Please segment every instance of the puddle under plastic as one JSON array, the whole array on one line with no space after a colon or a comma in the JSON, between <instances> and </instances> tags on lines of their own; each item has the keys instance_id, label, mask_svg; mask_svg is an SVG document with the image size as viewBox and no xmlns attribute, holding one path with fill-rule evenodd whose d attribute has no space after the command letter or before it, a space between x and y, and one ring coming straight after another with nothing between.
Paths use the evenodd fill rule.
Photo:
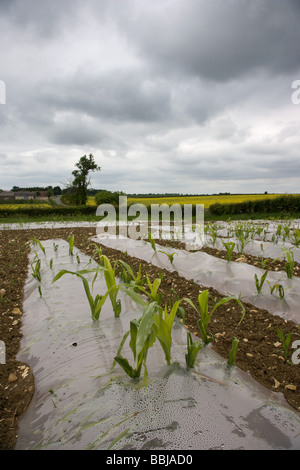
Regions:
<instances>
[{"instance_id":1,"label":"puddle under plastic","mask_svg":"<svg viewBox=\"0 0 300 470\"><path fill-rule=\"evenodd\" d=\"M36 391L28 409L19 422L16 450L43 449L51 450L88 449L132 449L136 450L157 449L191 450L220 449L300 449L300 419L298 414L286 404L282 396L265 389L236 367L229 368L224 360L207 347L201 349L194 370L186 370L184 355L186 351L186 331L179 322L174 325L172 349L172 366L167 366L160 346L155 344L149 351L147 365L150 382L147 389L141 386L141 381L131 380L117 364L112 371L113 359L131 319L140 317L142 310L130 298L120 295L122 310L120 317L115 319L109 300L105 303L98 322L93 322L81 280L76 276L66 275L52 285L52 278L61 269L79 270L84 268L90 260L85 254L75 252L73 257L69 255L69 245L63 240L48 240L43 243L45 254L37 249L41 264L41 279L42 298L39 293L36 281L29 272L25 290L22 345L18 359L26 362L32 367L35 378ZM106 291L104 280L100 275L94 286L94 292L102 294ZM132 358L129 346L126 342L122 353L132 363ZM93 260L88 267L97 266ZM54 251L54 243L58 245L58 250ZM35 259L32 252L31 263ZM49 265L52 258L52 270Z\"/></svg>"}]
</instances>

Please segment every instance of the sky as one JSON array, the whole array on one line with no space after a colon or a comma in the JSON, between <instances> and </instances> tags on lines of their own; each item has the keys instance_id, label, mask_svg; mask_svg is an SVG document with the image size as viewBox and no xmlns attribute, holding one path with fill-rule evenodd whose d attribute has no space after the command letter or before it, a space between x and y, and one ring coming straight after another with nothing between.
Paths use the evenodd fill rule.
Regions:
<instances>
[{"instance_id":1,"label":"sky","mask_svg":"<svg viewBox=\"0 0 300 470\"><path fill-rule=\"evenodd\" d=\"M155 193L210 194L222 192L239 193L300 193L300 1L294 0L0 0L0 189L9 190L13 187L52 186L66 187L72 180L72 173L81 156L92 154L101 171L91 173L90 187L128 193Z\"/></svg>"}]
</instances>

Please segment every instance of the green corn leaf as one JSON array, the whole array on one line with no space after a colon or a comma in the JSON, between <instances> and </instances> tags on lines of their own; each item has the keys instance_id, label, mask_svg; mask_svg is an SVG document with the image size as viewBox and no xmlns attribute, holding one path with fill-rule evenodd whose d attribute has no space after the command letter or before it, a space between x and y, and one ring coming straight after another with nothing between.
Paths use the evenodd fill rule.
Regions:
<instances>
[{"instance_id":1,"label":"green corn leaf","mask_svg":"<svg viewBox=\"0 0 300 470\"><path fill-rule=\"evenodd\" d=\"M156 302L152 302L145 308L142 316L140 322L136 338L136 354L135 363L137 368L138 362L138 358L141 352L148 337L151 335L154 318L155 313L157 309L157 305Z\"/></svg>"},{"instance_id":2,"label":"green corn leaf","mask_svg":"<svg viewBox=\"0 0 300 470\"><path fill-rule=\"evenodd\" d=\"M136 358L136 345L137 335L139 327L139 322L136 320L132 320L130 323L130 338L131 336L130 342L129 344L133 353L134 358Z\"/></svg>"},{"instance_id":3,"label":"green corn leaf","mask_svg":"<svg viewBox=\"0 0 300 470\"><path fill-rule=\"evenodd\" d=\"M170 331L171 331L174 321L176 315L180 304L181 302L181 300L177 300L172 307L170 312L168 316L167 312L167 308L165 305L165 320Z\"/></svg>"},{"instance_id":4,"label":"green corn leaf","mask_svg":"<svg viewBox=\"0 0 300 470\"><path fill-rule=\"evenodd\" d=\"M233 338L232 345L232 347L229 353L229 357L227 363L228 365L233 366L235 365L237 352L239 343L239 341L237 338Z\"/></svg>"},{"instance_id":5,"label":"green corn leaf","mask_svg":"<svg viewBox=\"0 0 300 470\"><path fill-rule=\"evenodd\" d=\"M116 355L114 359L123 369L129 377L134 378L138 378L140 375L140 371L138 371L131 366L130 365L127 359L119 355Z\"/></svg>"},{"instance_id":6,"label":"green corn leaf","mask_svg":"<svg viewBox=\"0 0 300 470\"><path fill-rule=\"evenodd\" d=\"M129 264L128 264L122 260L117 261L125 268L133 280L135 277L133 271Z\"/></svg>"},{"instance_id":7,"label":"green corn leaf","mask_svg":"<svg viewBox=\"0 0 300 470\"><path fill-rule=\"evenodd\" d=\"M198 354L201 348L202 348L202 343L201 345L200 341L193 342L191 333L189 331L187 334L187 352L185 356L186 364L188 368L193 368Z\"/></svg>"},{"instance_id":8,"label":"green corn leaf","mask_svg":"<svg viewBox=\"0 0 300 470\"><path fill-rule=\"evenodd\" d=\"M242 302L239 297L231 296L227 296L229 297L225 297L215 304L215 305L212 310L211 314L221 305L225 303L227 303L233 300L238 303L242 310L242 315L238 325L241 323L244 318L245 314L245 308Z\"/></svg>"},{"instance_id":9,"label":"green corn leaf","mask_svg":"<svg viewBox=\"0 0 300 470\"><path fill-rule=\"evenodd\" d=\"M120 290L124 291L134 302L144 307L149 304L143 299L143 297L139 294L137 293L132 289L133 288L120 286Z\"/></svg>"}]
</instances>

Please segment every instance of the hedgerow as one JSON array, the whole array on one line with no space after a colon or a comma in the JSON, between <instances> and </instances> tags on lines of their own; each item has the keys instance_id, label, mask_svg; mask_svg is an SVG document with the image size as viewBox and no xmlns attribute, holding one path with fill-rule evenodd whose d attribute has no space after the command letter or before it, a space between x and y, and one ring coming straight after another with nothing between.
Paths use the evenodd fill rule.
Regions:
<instances>
[{"instance_id":1,"label":"hedgerow","mask_svg":"<svg viewBox=\"0 0 300 470\"><path fill-rule=\"evenodd\" d=\"M61 206L55 206L51 207L42 207L22 208L20 207L16 209L8 208L2 209L0 213L0 218L7 218L15 216L27 216L39 218L39 217L52 216L58 216L81 215L95 215L96 213L95 207L91 206L67 206L69 207Z\"/></svg>"},{"instance_id":2,"label":"hedgerow","mask_svg":"<svg viewBox=\"0 0 300 470\"><path fill-rule=\"evenodd\" d=\"M210 213L216 215L238 214L243 213L247 214L260 213L270 213L287 212L291 213L296 212L300 212L300 196L290 195L284 195L272 199L270 198L252 201L251 200L238 203L223 204L219 203L212 204L209 208Z\"/></svg>"}]
</instances>

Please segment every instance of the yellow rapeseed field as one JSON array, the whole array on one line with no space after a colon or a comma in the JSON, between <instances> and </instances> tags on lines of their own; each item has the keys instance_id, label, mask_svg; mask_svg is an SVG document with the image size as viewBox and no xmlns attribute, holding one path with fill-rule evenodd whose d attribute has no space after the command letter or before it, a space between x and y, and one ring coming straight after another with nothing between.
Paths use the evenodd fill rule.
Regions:
<instances>
[{"instance_id":1,"label":"yellow rapeseed field","mask_svg":"<svg viewBox=\"0 0 300 470\"><path fill-rule=\"evenodd\" d=\"M33 203L28 204L24 203L26 204L11 203L13 204L0 204L0 210L11 209L15 210L24 208L42 208L51 207L50 205L46 203L38 204L31 204Z\"/></svg>"},{"instance_id":2,"label":"yellow rapeseed field","mask_svg":"<svg viewBox=\"0 0 300 470\"><path fill-rule=\"evenodd\" d=\"M146 206L153 204L161 204L165 203L171 205L176 203L183 204L203 204L205 208L209 208L213 204L218 202L222 204L229 203L237 203L250 200L254 200L270 198L275 198L283 195L281 194L242 194L236 195L219 195L197 196L187 196L148 198L136 198L128 197L128 204L136 203L143 204ZM88 199L88 205L96 205L94 197L90 196Z\"/></svg>"}]
</instances>

